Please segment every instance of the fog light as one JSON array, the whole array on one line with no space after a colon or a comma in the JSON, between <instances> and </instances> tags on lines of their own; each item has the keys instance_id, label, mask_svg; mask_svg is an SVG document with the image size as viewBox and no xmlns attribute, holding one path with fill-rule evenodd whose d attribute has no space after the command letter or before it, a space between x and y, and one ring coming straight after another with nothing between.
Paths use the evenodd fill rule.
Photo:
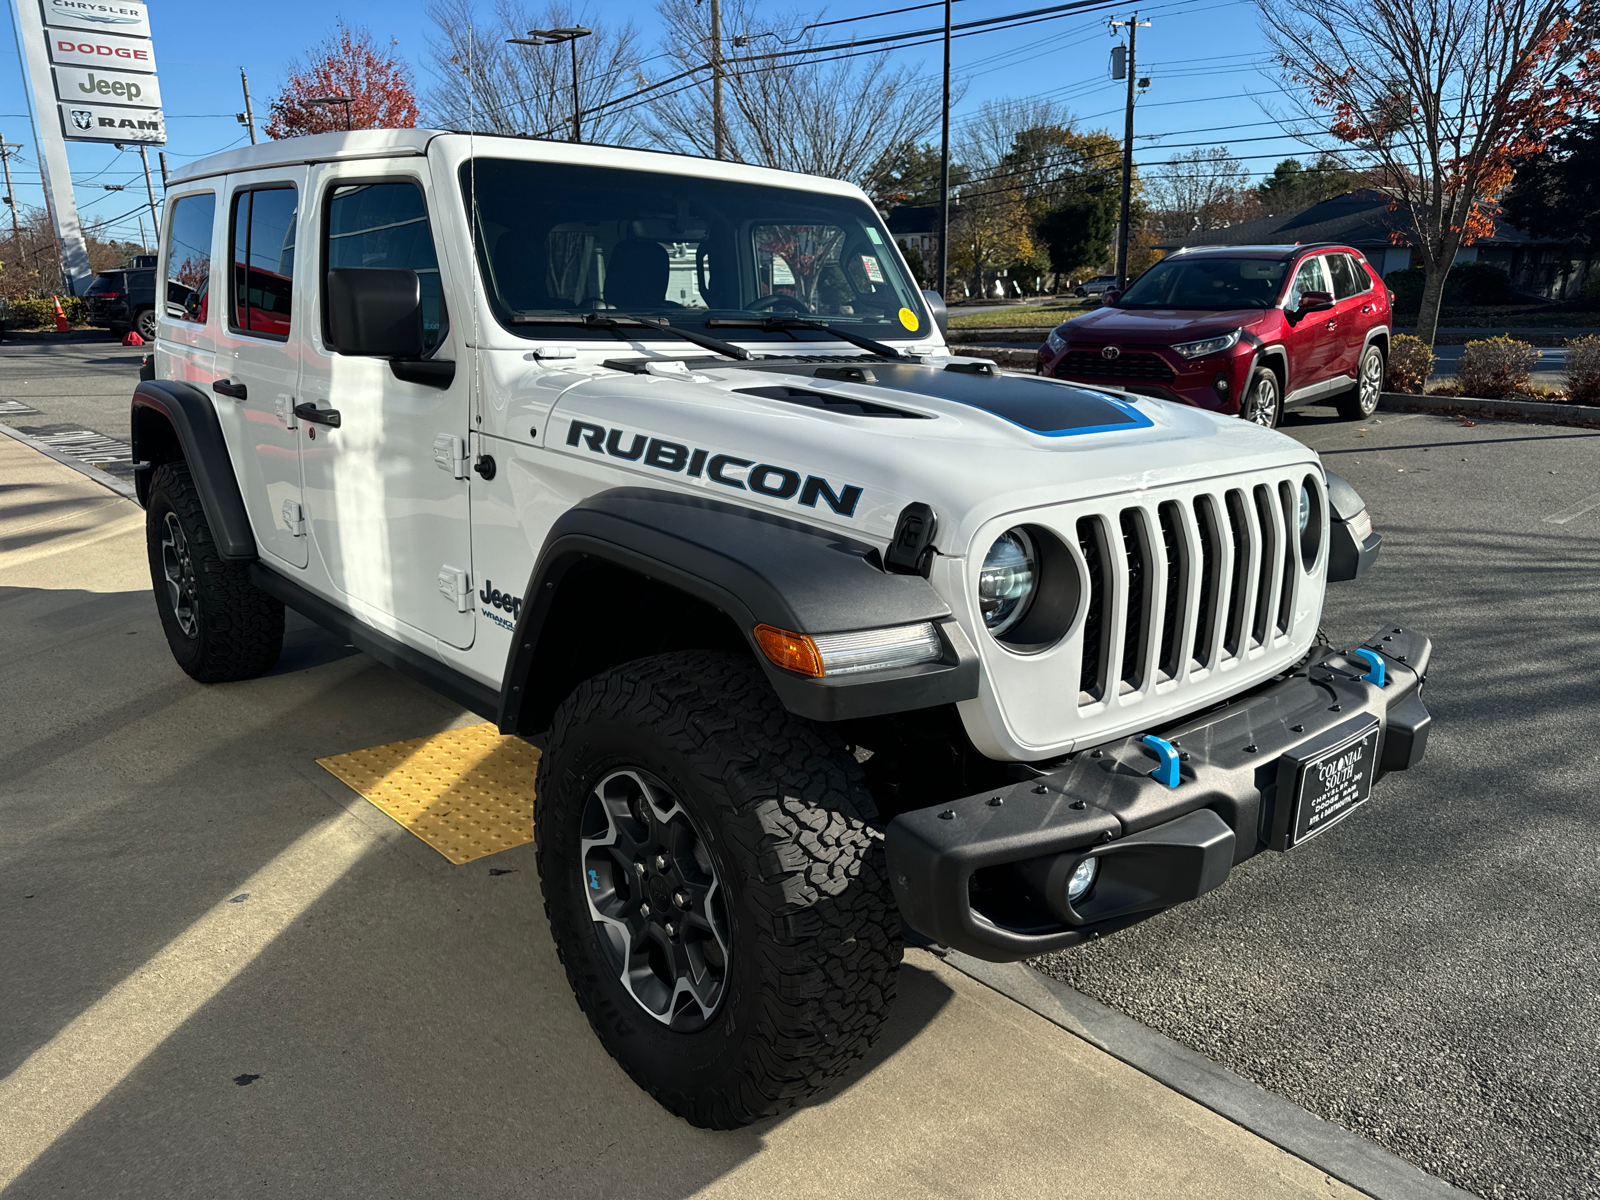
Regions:
<instances>
[{"instance_id":1,"label":"fog light","mask_svg":"<svg viewBox=\"0 0 1600 1200\"><path fill-rule=\"evenodd\" d=\"M1224 376L1219 373L1214 382L1214 387L1220 396L1226 397L1230 389L1229 380Z\"/></svg>"},{"instance_id":2,"label":"fog light","mask_svg":"<svg viewBox=\"0 0 1600 1200\"><path fill-rule=\"evenodd\" d=\"M1097 876L1098 858L1090 858L1084 860L1077 865L1067 884L1067 893L1069 901L1075 903L1087 893Z\"/></svg>"}]
</instances>

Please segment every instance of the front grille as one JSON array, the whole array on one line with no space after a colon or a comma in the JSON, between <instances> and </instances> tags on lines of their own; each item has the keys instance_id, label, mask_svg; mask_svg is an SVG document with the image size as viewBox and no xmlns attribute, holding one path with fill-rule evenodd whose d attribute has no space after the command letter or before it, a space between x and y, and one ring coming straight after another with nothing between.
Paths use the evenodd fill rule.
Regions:
<instances>
[{"instance_id":1,"label":"front grille","mask_svg":"<svg viewBox=\"0 0 1600 1200\"><path fill-rule=\"evenodd\" d=\"M1166 361L1156 354L1147 352L1127 351L1112 359L1107 359L1097 350L1074 350L1064 354L1055 367L1055 376L1064 379L1108 379L1148 381L1170 383L1175 379L1175 374Z\"/></svg>"},{"instance_id":2,"label":"front grille","mask_svg":"<svg viewBox=\"0 0 1600 1200\"><path fill-rule=\"evenodd\" d=\"M1297 482L1274 481L1103 508L1077 519L1073 528L1089 574L1082 592L1085 607L1077 669L1080 707L1098 704L1109 698L1150 691L1284 642L1293 629L1298 592L1306 579L1298 562Z\"/></svg>"}]
</instances>

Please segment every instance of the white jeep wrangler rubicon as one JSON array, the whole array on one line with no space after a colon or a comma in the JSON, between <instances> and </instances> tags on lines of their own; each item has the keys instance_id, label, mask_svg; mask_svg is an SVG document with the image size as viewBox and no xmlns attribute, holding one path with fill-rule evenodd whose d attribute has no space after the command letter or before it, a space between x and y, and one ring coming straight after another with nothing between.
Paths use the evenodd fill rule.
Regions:
<instances>
[{"instance_id":1,"label":"white jeep wrangler rubicon","mask_svg":"<svg viewBox=\"0 0 1600 1200\"><path fill-rule=\"evenodd\" d=\"M173 176L161 242L162 310L154 353L133 401L132 432L155 597L177 663L198 681L244 680L274 665L287 605L542 750L535 801L537 858L549 922L578 1001L611 1054L662 1104L699 1126L730 1127L787 1108L840 1076L884 1026L905 930L991 960L1019 960L1119 928L1219 886L1242 859L1299 844L1364 803L1376 778L1422 757L1430 718L1419 697L1431 644L1395 623L1346 654L1317 636L1325 582L1359 576L1379 548L1359 496L1290 437L1190 407L1003 371L945 349L942 301L918 290L878 215L858 188L836 181L656 153L418 130L313 136L213 155Z\"/></svg>"}]
</instances>

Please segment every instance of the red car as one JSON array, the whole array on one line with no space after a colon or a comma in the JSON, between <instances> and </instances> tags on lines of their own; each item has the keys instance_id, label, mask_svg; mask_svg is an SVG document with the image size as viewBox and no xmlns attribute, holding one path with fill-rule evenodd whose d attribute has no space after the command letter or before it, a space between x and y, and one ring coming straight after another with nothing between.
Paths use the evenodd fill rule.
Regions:
<instances>
[{"instance_id":1,"label":"red car","mask_svg":"<svg viewBox=\"0 0 1600 1200\"><path fill-rule=\"evenodd\" d=\"M1269 427L1276 426L1285 409L1311 403L1334 403L1346 419L1363 419L1375 410L1382 387L1390 338L1391 296L1361 252L1340 244L1312 245L1224 247L1180 251L1149 268L1122 293L1109 293L1105 307L1054 328L1039 352L1037 372L1057 378L1112 386L1242 417Z\"/></svg>"}]
</instances>

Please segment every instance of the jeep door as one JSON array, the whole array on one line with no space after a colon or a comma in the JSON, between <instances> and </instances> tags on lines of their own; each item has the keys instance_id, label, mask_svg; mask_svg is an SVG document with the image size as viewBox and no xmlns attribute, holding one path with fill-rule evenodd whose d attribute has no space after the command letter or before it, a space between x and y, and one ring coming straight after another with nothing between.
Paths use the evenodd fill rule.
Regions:
<instances>
[{"instance_id":1,"label":"jeep door","mask_svg":"<svg viewBox=\"0 0 1600 1200\"><path fill-rule=\"evenodd\" d=\"M239 472L239 482L261 554L298 569L308 566L299 431L292 413L300 392L299 332L308 319L307 305L296 314L296 263L306 171L304 166L228 177L226 219L221 232L225 266L218 276L220 309L213 397Z\"/></svg>"},{"instance_id":2,"label":"jeep door","mask_svg":"<svg viewBox=\"0 0 1600 1200\"><path fill-rule=\"evenodd\" d=\"M303 443L311 533L320 567L340 604L362 606L453 647L470 648L474 634L466 441L469 425L469 371L418 381L402 379L387 359L337 354L328 345L326 274L332 269L375 268L415 271L422 296L426 356L435 363L453 364L466 337L453 328L420 166L411 160L362 164L358 176L348 165L314 168L318 319L305 330L303 391L306 402L339 413L337 427L316 426L316 440Z\"/></svg>"}]
</instances>

